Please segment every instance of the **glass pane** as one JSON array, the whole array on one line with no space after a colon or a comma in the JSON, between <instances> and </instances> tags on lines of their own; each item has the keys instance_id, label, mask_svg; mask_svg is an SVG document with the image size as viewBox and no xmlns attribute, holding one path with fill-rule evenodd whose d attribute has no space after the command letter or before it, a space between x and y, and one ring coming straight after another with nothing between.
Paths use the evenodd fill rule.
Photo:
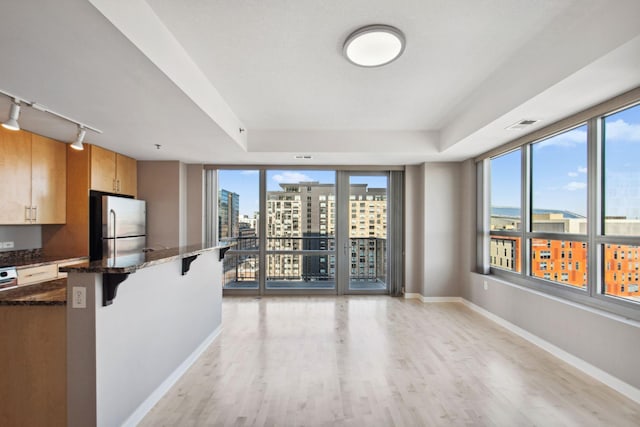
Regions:
<instances>
[{"instance_id":1,"label":"glass pane","mask_svg":"<svg viewBox=\"0 0 640 427\"><path fill-rule=\"evenodd\" d=\"M228 289L257 289L259 285L258 251L259 239L258 235L259 205L259 170L218 170L218 239L221 244L228 244L233 247L225 254L223 265L223 288ZM238 251L245 251L256 252L253 254L244 252L238 253Z\"/></svg>"},{"instance_id":2,"label":"glass pane","mask_svg":"<svg viewBox=\"0 0 640 427\"><path fill-rule=\"evenodd\" d=\"M640 264L640 246L624 245L606 244L604 247L604 288L603 292L607 295L614 296L625 299L640 302L639 284Z\"/></svg>"},{"instance_id":3,"label":"glass pane","mask_svg":"<svg viewBox=\"0 0 640 427\"><path fill-rule=\"evenodd\" d=\"M229 250L225 255L223 263L223 287L226 289L257 289L259 285L258 255L235 254L233 250Z\"/></svg>"},{"instance_id":4,"label":"glass pane","mask_svg":"<svg viewBox=\"0 0 640 427\"><path fill-rule=\"evenodd\" d=\"M582 242L558 240L532 239L531 244L531 276L570 286L586 289L587 277L587 242Z\"/></svg>"},{"instance_id":5,"label":"glass pane","mask_svg":"<svg viewBox=\"0 0 640 427\"><path fill-rule=\"evenodd\" d=\"M491 159L490 167L491 185L491 230L510 230L515 231L521 229L521 152L522 150L518 149L509 153Z\"/></svg>"},{"instance_id":6,"label":"glass pane","mask_svg":"<svg viewBox=\"0 0 640 427\"><path fill-rule=\"evenodd\" d=\"M586 234L587 230L587 125L583 125L534 144L532 144L532 231L562 233Z\"/></svg>"},{"instance_id":7,"label":"glass pane","mask_svg":"<svg viewBox=\"0 0 640 427\"><path fill-rule=\"evenodd\" d=\"M352 290L382 290L386 289L386 238L370 237L372 238L352 238L349 239L350 243L349 276L349 288Z\"/></svg>"},{"instance_id":8,"label":"glass pane","mask_svg":"<svg viewBox=\"0 0 640 427\"><path fill-rule=\"evenodd\" d=\"M335 289L335 256L329 254L321 255L279 254L267 254L267 268L266 289Z\"/></svg>"},{"instance_id":9,"label":"glass pane","mask_svg":"<svg viewBox=\"0 0 640 427\"><path fill-rule=\"evenodd\" d=\"M267 251L279 251L278 254L268 254L266 284L268 288L335 288L335 259L331 256L335 250L335 171L272 170L267 172L267 215L266 219L267 235ZM303 254L288 254L281 251L313 251L317 253ZM328 252L321 256L317 251Z\"/></svg>"},{"instance_id":10,"label":"glass pane","mask_svg":"<svg viewBox=\"0 0 640 427\"><path fill-rule=\"evenodd\" d=\"M498 268L504 270L519 272L521 271L521 259L520 255L521 251L521 239L517 237L495 236L490 236L490 264L492 268Z\"/></svg>"},{"instance_id":11,"label":"glass pane","mask_svg":"<svg viewBox=\"0 0 640 427\"><path fill-rule=\"evenodd\" d=\"M348 218L349 226L349 244L350 248L348 261L350 290L383 290L387 288L386 282L387 204L387 176L350 176L350 184Z\"/></svg>"},{"instance_id":12,"label":"glass pane","mask_svg":"<svg viewBox=\"0 0 640 427\"><path fill-rule=\"evenodd\" d=\"M612 235L621 235L640 236L640 170L638 166L640 162L640 104L604 118L604 198L605 234Z\"/></svg>"},{"instance_id":13,"label":"glass pane","mask_svg":"<svg viewBox=\"0 0 640 427\"><path fill-rule=\"evenodd\" d=\"M218 238L220 243L233 245L237 248L253 248L257 249L258 239L259 197L259 170L219 170L218 175Z\"/></svg>"}]
</instances>

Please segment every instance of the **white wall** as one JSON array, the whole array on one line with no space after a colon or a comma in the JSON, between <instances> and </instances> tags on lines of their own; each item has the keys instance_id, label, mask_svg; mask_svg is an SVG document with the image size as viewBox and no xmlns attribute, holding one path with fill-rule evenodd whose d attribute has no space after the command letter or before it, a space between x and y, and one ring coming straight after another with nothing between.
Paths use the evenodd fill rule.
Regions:
<instances>
[{"instance_id":1,"label":"white wall","mask_svg":"<svg viewBox=\"0 0 640 427\"><path fill-rule=\"evenodd\" d=\"M187 197L187 227L186 244L190 245L204 242L204 204L205 200L204 187L204 170L202 165L198 164L189 164L187 167L186 191Z\"/></svg>"},{"instance_id":2,"label":"white wall","mask_svg":"<svg viewBox=\"0 0 640 427\"><path fill-rule=\"evenodd\" d=\"M14 248L0 249L0 252L14 251L19 250L42 248L41 225L4 225L0 227L0 241L5 242L10 241L14 242Z\"/></svg>"},{"instance_id":3,"label":"white wall","mask_svg":"<svg viewBox=\"0 0 640 427\"><path fill-rule=\"evenodd\" d=\"M176 161L138 161L138 198L147 201L147 246L156 249L167 247L171 248L191 244L199 244L203 242L203 230L204 220L203 205L204 201L203 170L202 165L189 165Z\"/></svg>"},{"instance_id":4,"label":"white wall","mask_svg":"<svg viewBox=\"0 0 640 427\"><path fill-rule=\"evenodd\" d=\"M222 266L218 259L218 249L201 254L194 262L185 276L181 275L181 259L135 271L121 284L112 305L102 307L102 274L69 273L69 289L78 286L87 287L87 309L67 307L68 327L68 364L69 426L119 426L128 420L133 423L144 414L150 397L162 395L163 383L204 343L208 342L219 330L221 323L222 283Z\"/></svg>"},{"instance_id":5,"label":"white wall","mask_svg":"<svg viewBox=\"0 0 640 427\"><path fill-rule=\"evenodd\" d=\"M459 261L463 256L461 252L461 218L462 184L461 173L462 169L460 163L424 163L424 191L423 210L424 214L423 245L423 285L421 294L425 297L451 297L460 295L460 283L461 273Z\"/></svg>"},{"instance_id":6,"label":"white wall","mask_svg":"<svg viewBox=\"0 0 640 427\"><path fill-rule=\"evenodd\" d=\"M147 246L156 249L180 247L181 215L180 195L181 191L180 168L180 161L138 161L138 198L147 201Z\"/></svg>"},{"instance_id":7,"label":"white wall","mask_svg":"<svg viewBox=\"0 0 640 427\"><path fill-rule=\"evenodd\" d=\"M405 293L415 294L422 292L423 285L424 256L423 252L424 218L424 165L412 165L405 168Z\"/></svg>"}]
</instances>

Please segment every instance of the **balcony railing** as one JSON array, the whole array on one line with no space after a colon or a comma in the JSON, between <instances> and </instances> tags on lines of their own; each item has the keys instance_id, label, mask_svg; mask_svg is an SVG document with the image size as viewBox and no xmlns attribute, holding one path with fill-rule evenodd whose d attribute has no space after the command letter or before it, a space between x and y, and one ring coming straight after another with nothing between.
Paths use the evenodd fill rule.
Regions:
<instances>
[{"instance_id":1,"label":"balcony railing","mask_svg":"<svg viewBox=\"0 0 640 427\"><path fill-rule=\"evenodd\" d=\"M267 288L292 288L318 289L335 288L336 276L336 255L341 255L343 251L336 251L334 236L315 235L300 237L270 237L266 238L267 254L264 269ZM367 289L386 289L386 239L373 237L349 238L349 250L347 265L350 273L349 277L352 288ZM260 271L259 260L259 238L255 236L224 239L223 243L229 244L233 247L226 253L224 261L224 288L258 288Z\"/></svg>"}]
</instances>

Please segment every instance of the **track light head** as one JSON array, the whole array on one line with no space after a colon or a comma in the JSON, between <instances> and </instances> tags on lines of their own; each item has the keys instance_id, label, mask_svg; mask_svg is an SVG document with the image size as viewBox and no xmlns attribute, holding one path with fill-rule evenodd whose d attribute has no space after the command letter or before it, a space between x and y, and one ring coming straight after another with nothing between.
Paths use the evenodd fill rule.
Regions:
<instances>
[{"instance_id":1,"label":"track light head","mask_svg":"<svg viewBox=\"0 0 640 427\"><path fill-rule=\"evenodd\" d=\"M71 148L72 148L76 150L83 150L83 141L86 134L86 131L84 127L80 126L78 126L78 132L76 140L71 144Z\"/></svg>"},{"instance_id":2,"label":"track light head","mask_svg":"<svg viewBox=\"0 0 640 427\"><path fill-rule=\"evenodd\" d=\"M18 131L20 128L18 121L19 116L20 112L20 106L18 101L14 100L10 108L9 118L1 125L8 130Z\"/></svg>"}]
</instances>

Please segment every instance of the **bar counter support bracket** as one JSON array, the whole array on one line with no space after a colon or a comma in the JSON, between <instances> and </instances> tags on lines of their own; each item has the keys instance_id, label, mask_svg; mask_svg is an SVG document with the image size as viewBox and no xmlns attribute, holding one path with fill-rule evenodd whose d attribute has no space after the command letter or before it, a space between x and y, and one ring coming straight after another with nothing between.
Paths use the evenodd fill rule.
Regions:
<instances>
[{"instance_id":1,"label":"bar counter support bracket","mask_svg":"<svg viewBox=\"0 0 640 427\"><path fill-rule=\"evenodd\" d=\"M103 273L103 306L107 306L112 304L116 296L118 287L121 283L127 279L130 273Z\"/></svg>"},{"instance_id":2,"label":"bar counter support bracket","mask_svg":"<svg viewBox=\"0 0 640 427\"><path fill-rule=\"evenodd\" d=\"M200 255L198 254L194 254L196 255L193 255L182 258L182 275L186 275L190 268L191 263Z\"/></svg>"},{"instance_id":3,"label":"bar counter support bracket","mask_svg":"<svg viewBox=\"0 0 640 427\"><path fill-rule=\"evenodd\" d=\"M219 261L223 260L226 252L231 248L231 246L227 246L219 249Z\"/></svg>"}]
</instances>

